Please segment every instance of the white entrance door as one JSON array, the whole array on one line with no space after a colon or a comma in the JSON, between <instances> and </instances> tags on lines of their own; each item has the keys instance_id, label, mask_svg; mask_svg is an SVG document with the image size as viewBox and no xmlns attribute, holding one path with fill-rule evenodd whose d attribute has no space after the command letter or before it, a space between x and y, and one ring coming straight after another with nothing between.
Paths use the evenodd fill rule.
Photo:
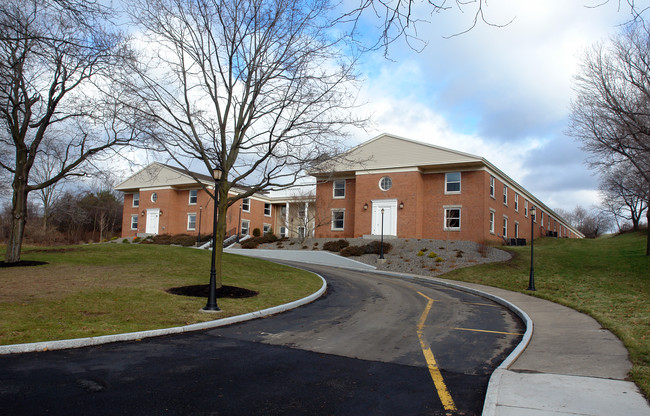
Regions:
<instances>
[{"instance_id":1,"label":"white entrance door","mask_svg":"<svg viewBox=\"0 0 650 416\"><path fill-rule=\"evenodd\" d=\"M146 228L146 234L158 234L159 222L160 209L147 209Z\"/></svg>"},{"instance_id":2,"label":"white entrance door","mask_svg":"<svg viewBox=\"0 0 650 416\"><path fill-rule=\"evenodd\" d=\"M378 236L382 234L382 219L383 221L383 234L396 236L397 220L397 199L392 199L388 200L372 200L372 235L376 235ZM382 209L384 210L382 218Z\"/></svg>"}]
</instances>

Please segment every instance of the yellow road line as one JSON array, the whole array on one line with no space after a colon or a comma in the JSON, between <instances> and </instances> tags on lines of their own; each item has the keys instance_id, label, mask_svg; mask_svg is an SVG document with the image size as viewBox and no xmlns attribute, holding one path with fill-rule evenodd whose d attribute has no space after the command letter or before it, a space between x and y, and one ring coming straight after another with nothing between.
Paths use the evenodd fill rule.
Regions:
<instances>
[{"instance_id":1,"label":"yellow road line","mask_svg":"<svg viewBox=\"0 0 650 416\"><path fill-rule=\"evenodd\" d=\"M520 333L504 332L498 331L482 330L478 329L462 328L452 328L456 330L468 331L477 332L492 333L496 334L515 335L519 336L524 335Z\"/></svg>"},{"instance_id":2,"label":"yellow road line","mask_svg":"<svg viewBox=\"0 0 650 416\"><path fill-rule=\"evenodd\" d=\"M427 362L428 367L439 397L444 407L447 412L458 411L444 381L433 354L429 345L424 338L423 330L426 320L434 301L432 299L420 292L416 292L428 300L427 305L420 318L417 328L417 332L418 336L424 356Z\"/></svg>"}]
</instances>

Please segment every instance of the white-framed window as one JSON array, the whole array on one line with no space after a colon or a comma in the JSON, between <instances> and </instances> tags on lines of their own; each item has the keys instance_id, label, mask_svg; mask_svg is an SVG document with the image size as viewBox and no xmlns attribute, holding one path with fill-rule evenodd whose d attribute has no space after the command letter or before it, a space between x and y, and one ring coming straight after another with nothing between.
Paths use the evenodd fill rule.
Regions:
<instances>
[{"instance_id":1,"label":"white-framed window","mask_svg":"<svg viewBox=\"0 0 650 416\"><path fill-rule=\"evenodd\" d=\"M457 194L461 193L461 172L451 172L445 174L445 194Z\"/></svg>"},{"instance_id":2,"label":"white-framed window","mask_svg":"<svg viewBox=\"0 0 650 416\"><path fill-rule=\"evenodd\" d=\"M519 223L516 221L515 220L514 227L514 236L515 238L519 238Z\"/></svg>"},{"instance_id":3,"label":"white-framed window","mask_svg":"<svg viewBox=\"0 0 650 416\"><path fill-rule=\"evenodd\" d=\"M266 235L270 233L271 229L271 224L265 224L267 223L263 224L263 234Z\"/></svg>"},{"instance_id":4,"label":"white-framed window","mask_svg":"<svg viewBox=\"0 0 650 416\"><path fill-rule=\"evenodd\" d=\"M461 228L461 207L457 206L451 207L444 207L444 231L459 231Z\"/></svg>"},{"instance_id":5,"label":"white-framed window","mask_svg":"<svg viewBox=\"0 0 650 416\"><path fill-rule=\"evenodd\" d=\"M495 198L495 178L492 176L490 176L490 197Z\"/></svg>"},{"instance_id":6,"label":"white-framed window","mask_svg":"<svg viewBox=\"0 0 650 416\"><path fill-rule=\"evenodd\" d=\"M305 238L305 227L301 226L299 226L297 230L298 234L298 236L300 239Z\"/></svg>"},{"instance_id":7,"label":"white-framed window","mask_svg":"<svg viewBox=\"0 0 650 416\"><path fill-rule=\"evenodd\" d=\"M508 203L508 189L506 185L504 185L503 192L503 201L504 205L507 205Z\"/></svg>"},{"instance_id":8,"label":"white-framed window","mask_svg":"<svg viewBox=\"0 0 650 416\"><path fill-rule=\"evenodd\" d=\"M194 213L188 213L187 220L187 230L195 230L196 228L196 214Z\"/></svg>"},{"instance_id":9,"label":"white-framed window","mask_svg":"<svg viewBox=\"0 0 650 416\"><path fill-rule=\"evenodd\" d=\"M528 217L528 202L526 199L524 202L524 211L525 217Z\"/></svg>"},{"instance_id":10,"label":"white-framed window","mask_svg":"<svg viewBox=\"0 0 650 416\"><path fill-rule=\"evenodd\" d=\"M392 187L392 180L390 177L386 176L384 177L382 177L379 182L379 188L383 191L387 191L391 189Z\"/></svg>"},{"instance_id":11,"label":"white-framed window","mask_svg":"<svg viewBox=\"0 0 650 416\"><path fill-rule=\"evenodd\" d=\"M503 219L503 237L506 238L507 238L508 221L508 217L506 216L504 216Z\"/></svg>"},{"instance_id":12,"label":"white-framed window","mask_svg":"<svg viewBox=\"0 0 650 416\"><path fill-rule=\"evenodd\" d=\"M250 221L248 220L242 220L241 223L241 235L249 235L250 231Z\"/></svg>"},{"instance_id":13,"label":"white-framed window","mask_svg":"<svg viewBox=\"0 0 650 416\"><path fill-rule=\"evenodd\" d=\"M137 214L133 214L132 216L131 214L131 230L137 230L138 226L138 216Z\"/></svg>"},{"instance_id":14,"label":"white-framed window","mask_svg":"<svg viewBox=\"0 0 650 416\"><path fill-rule=\"evenodd\" d=\"M338 199L345 198L345 193L346 181L344 180L334 180L333 183L333 198Z\"/></svg>"},{"instance_id":15,"label":"white-framed window","mask_svg":"<svg viewBox=\"0 0 650 416\"><path fill-rule=\"evenodd\" d=\"M489 216L489 230L491 234L494 234L495 228L495 212L491 210L490 209Z\"/></svg>"},{"instance_id":16,"label":"white-framed window","mask_svg":"<svg viewBox=\"0 0 650 416\"><path fill-rule=\"evenodd\" d=\"M153 192L151 195L151 202L156 202L158 198L158 196L156 192Z\"/></svg>"},{"instance_id":17,"label":"white-framed window","mask_svg":"<svg viewBox=\"0 0 650 416\"><path fill-rule=\"evenodd\" d=\"M198 190L194 189L193 190L189 190L189 199L188 204L191 205L195 205L197 204L198 194Z\"/></svg>"},{"instance_id":18,"label":"white-framed window","mask_svg":"<svg viewBox=\"0 0 650 416\"><path fill-rule=\"evenodd\" d=\"M285 227L280 227L280 237L283 238L287 237L287 228Z\"/></svg>"},{"instance_id":19,"label":"white-framed window","mask_svg":"<svg viewBox=\"0 0 650 416\"><path fill-rule=\"evenodd\" d=\"M242 211L246 212L250 212L250 198L243 198L242 203Z\"/></svg>"},{"instance_id":20,"label":"white-framed window","mask_svg":"<svg viewBox=\"0 0 650 416\"><path fill-rule=\"evenodd\" d=\"M139 202L140 198L139 193L135 193L133 194L132 207L139 207Z\"/></svg>"},{"instance_id":21,"label":"white-framed window","mask_svg":"<svg viewBox=\"0 0 650 416\"><path fill-rule=\"evenodd\" d=\"M518 199L519 201L519 196L516 192L515 194L514 201L514 208L517 213L519 210L519 206Z\"/></svg>"},{"instance_id":22,"label":"white-framed window","mask_svg":"<svg viewBox=\"0 0 650 416\"><path fill-rule=\"evenodd\" d=\"M344 230L345 210L332 210L332 224L331 229L334 230Z\"/></svg>"},{"instance_id":23,"label":"white-framed window","mask_svg":"<svg viewBox=\"0 0 650 416\"><path fill-rule=\"evenodd\" d=\"M539 210L535 210L535 212L533 215L531 212L531 216L534 223L537 223L537 218L538 212L540 212Z\"/></svg>"},{"instance_id":24,"label":"white-framed window","mask_svg":"<svg viewBox=\"0 0 650 416\"><path fill-rule=\"evenodd\" d=\"M552 217L550 217L549 215L547 223L547 228L550 232L551 226Z\"/></svg>"},{"instance_id":25,"label":"white-framed window","mask_svg":"<svg viewBox=\"0 0 650 416\"><path fill-rule=\"evenodd\" d=\"M544 224L544 213L540 211L541 215L540 217L541 219L541 225L543 228Z\"/></svg>"},{"instance_id":26,"label":"white-framed window","mask_svg":"<svg viewBox=\"0 0 650 416\"><path fill-rule=\"evenodd\" d=\"M307 210L307 203L302 203L298 205L298 218L302 220L306 218Z\"/></svg>"},{"instance_id":27,"label":"white-framed window","mask_svg":"<svg viewBox=\"0 0 650 416\"><path fill-rule=\"evenodd\" d=\"M265 203L264 206L264 215L267 216L271 216L272 212L272 205L269 203Z\"/></svg>"}]
</instances>

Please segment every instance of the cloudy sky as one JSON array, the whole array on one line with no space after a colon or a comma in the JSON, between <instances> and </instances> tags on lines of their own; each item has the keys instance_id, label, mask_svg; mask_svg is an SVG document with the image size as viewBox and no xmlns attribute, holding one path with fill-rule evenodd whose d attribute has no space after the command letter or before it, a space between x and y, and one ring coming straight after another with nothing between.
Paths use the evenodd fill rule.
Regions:
<instances>
[{"instance_id":1,"label":"cloudy sky","mask_svg":"<svg viewBox=\"0 0 650 416\"><path fill-rule=\"evenodd\" d=\"M551 207L572 210L577 204L587 207L598 202L598 180L584 164L585 155L574 140L566 135L570 102L573 96L572 79L579 70L579 61L585 50L595 43L605 41L630 19L629 10L615 0L596 8L587 7L599 4L601 0L491 0L485 8L485 17L494 24L512 23L500 29L481 23L467 33L446 39L468 28L474 16L471 6L460 12L456 7L444 12L431 14L425 5L414 10L415 17L431 22L418 24L418 37L427 42L426 48L419 53L398 42L389 47L390 61L381 51L365 56L361 68L363 80L360 101L366 104L360 110L371 116L373 126L367 131L355 132L352 146L385 132L462 151L485 157Z\"/></svg>"}]
</instances>

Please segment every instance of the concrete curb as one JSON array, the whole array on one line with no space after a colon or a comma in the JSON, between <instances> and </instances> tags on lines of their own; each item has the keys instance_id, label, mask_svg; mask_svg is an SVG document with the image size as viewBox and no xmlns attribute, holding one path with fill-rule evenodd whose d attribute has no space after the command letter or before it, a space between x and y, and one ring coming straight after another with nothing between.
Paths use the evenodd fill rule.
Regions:
<instances>
[{"instance_id":1,"label":"concrete curb","mask_svg":"<svg viewBox=\"0 0 650 416\"><path fill-rule=\"evenodd\" d=\"M177 327L101 336L64 340L29 343L0 346L0 355L19 353L36 352L86 347L117 342L139 340L148 338L216 328L272 315L287 311L312 302L322 296L328 287L324 278L316 273L315 274L322 280L322 286L318 291L304 298L285 304L249 313L211 321Z\"/></svg>"}]
</instances>

